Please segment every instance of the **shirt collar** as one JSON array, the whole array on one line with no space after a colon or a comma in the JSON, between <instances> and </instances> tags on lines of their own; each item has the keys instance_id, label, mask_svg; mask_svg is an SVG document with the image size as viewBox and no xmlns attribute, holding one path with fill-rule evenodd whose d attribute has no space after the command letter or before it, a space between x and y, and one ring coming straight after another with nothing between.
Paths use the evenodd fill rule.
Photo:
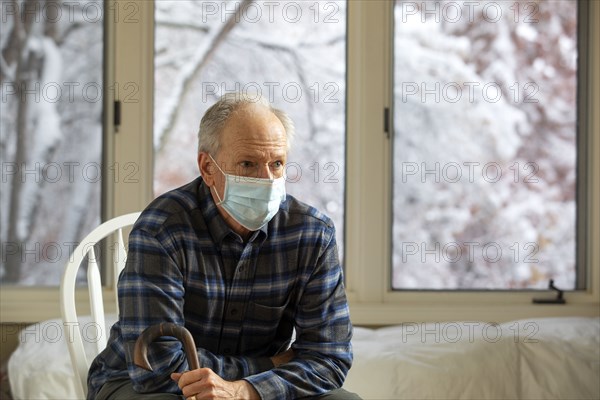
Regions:
<instances>
[{"instance_id":1,"label":"shirt collar","mask_svg":"<svg viewBox=\"0 0 600 400\"><path fill-rule=\"evenodd\" d=\"M217 206L214 202L210 189L201 178L199 178L198 195L199 206L209 232L213 239L213 241L221 247L223 240L229 235L239 241L243 241L241 237L229 227L219 212ZM268 222L251 235L248 242L252 242L258 239L260 241L264 240L268 235Z\"/></svg>"}]
</instances>

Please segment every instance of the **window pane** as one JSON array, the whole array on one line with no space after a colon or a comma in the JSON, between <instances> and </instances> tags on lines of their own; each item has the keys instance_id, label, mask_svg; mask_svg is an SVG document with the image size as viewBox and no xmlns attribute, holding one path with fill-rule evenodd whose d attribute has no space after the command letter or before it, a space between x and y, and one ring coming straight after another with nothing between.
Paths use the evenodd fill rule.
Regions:
<instances>
[{"instance_id":1,"label":"window pane","mask_svg":"<svg viewBox=\"0 0 600 400\"><path fill-rule=\"evenodd\" d=\"M260 93L291 116L296 126L296 137L287 164L287 189L289 193L325 212L336 224L339 245L343 245L345 123L345 42L346 32L345 1L313 2L284 1L280 2L255 2L249 1L221 2L207 1L187 2L179 1L176 8L169 1L156 1L155 64L155 171L154 190L157 195L190 181L199 175L196 162L197 131L202 115L223 93L237 91Z\"/></svg>"},{"instance_id":2,"label":"window pane","mask_svg":"<svg viewBox=\"0 0 600 400\"><path fill-rule=\"evenodd\" d=\"M2 163L2 176L0 196L0 238L1 243L0 280L2 284L33 285L58 285L63 268L75 246L100 220L100 168L102 139L103 2L98 1L28 1L24 2L1 2L0 45L0 82L1 86L0 119L0 151Z\"/></svg>"},{"instance_id":3,"label":"window pane","mask_svg":"<svg viewBox=\"0 0 600 400\"><path fill-rule=\"evenodd\" d=\"M442 1L411 2L398 0L395 4L394 162L393 289L508 289L547 288L550 278L562 289L575 289L576 168L577 1L511 2L464 2Z\"/></svg>"}]
</instances>

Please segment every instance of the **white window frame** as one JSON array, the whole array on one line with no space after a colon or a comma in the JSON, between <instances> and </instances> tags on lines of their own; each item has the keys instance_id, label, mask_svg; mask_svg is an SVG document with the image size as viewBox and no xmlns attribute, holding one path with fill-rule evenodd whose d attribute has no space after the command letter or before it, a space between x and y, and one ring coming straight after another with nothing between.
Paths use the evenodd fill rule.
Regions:
<instances>
[{"instance_id":1,"label":"white window frame","mask_svg":"<svg viewBox=\"0 0 600 400\"><path fill-rule=\"evenodd\" d=\"M584 243L588 288L584 291L566 292L567 305L532 305L532 298L542 296L538 291L495 291L491 292L439 291L393 291L391 280L392 164L391 142L384 130L383 110L387 107L392 109L392 75L393 1L377 0L373 1L349 1L348 70L346 190L346 279L353 323L364 325L379 325L428 321L473 320L500 322L524 318L564 316L600 316L600 250L596 244L600 242L600 119L595 111L600 107L600 53L597 45L600 41L600 3L590 1L589 72L589 84L591 88L587 102L587 124L589 131L587 177L587 243Z\"/></svg>"},{"instance_id":2,"label":"white window frame","mask_svg":"<svg viewBox=\"0 0 600 400\"><path fill-rule=\"evenodd\" d=\"M600 115L592 110L600 109L600 2L590 1L590 25L588 70L590 91L585 115L590 137L587 158L587 183L586 268L588 287L586 291L566 292L567 305L533 305L530 299L541 294L533 291L503 292L420 291L400 292L391 290L391 186L392 158L391 143L384 131L383 109L387 107L391 109L393 0L352 0L348 2L347 77L346 201L345 256L346 284L353 323L357 325L382 325L409 322L462 320L499 322L524 318L566 316L600 316L600 247L594 244L600 243ZM139 165L138 182L119 181L103 188L104 202L103 219L142 209L152 200L153 164L153 67L154 5L152 1L136 0L117 0L107 9L106 64L108 69L105 80L119 84L132 83L139 85L139 102L121 102L122 119L117 134L108 123L103 163L105 168L130 162ZM58 290L20 287L3 287L0 293L0 322L32 322L59 317ZM112 121L113 90L105 95L106 121ZM82 312L87 312L87 294L83 290L76 295ZM106 299L112 299L113 288L107 287Z\"/></svg>"}]
</instances>

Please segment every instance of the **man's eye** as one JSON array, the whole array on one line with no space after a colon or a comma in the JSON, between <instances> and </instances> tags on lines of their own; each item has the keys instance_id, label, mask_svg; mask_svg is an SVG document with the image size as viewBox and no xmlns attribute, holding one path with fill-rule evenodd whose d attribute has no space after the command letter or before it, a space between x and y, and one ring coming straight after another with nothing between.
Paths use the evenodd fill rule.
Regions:
<instances>
[{"instance_id":1,"label":"man's eye","mask_svg":"<svg viewBox=\"0 0 600 400\"><path fill-rule=\"evenodd\" d=\"M282 165L284 165L282 161L277 161L273 163L273 166L276 168L280 168L284 166Z\"/></svg>"},{"instance_id":2,"label":"man's eye","mask_svg":"<svg viewBox=\"0 0 600 400\"><path fill-rule=\"evenodd\" d=\"M252 167L252 163L248 161L244 161L240 163L243 168L250 168Z\"/></svg>"}]
</instances>

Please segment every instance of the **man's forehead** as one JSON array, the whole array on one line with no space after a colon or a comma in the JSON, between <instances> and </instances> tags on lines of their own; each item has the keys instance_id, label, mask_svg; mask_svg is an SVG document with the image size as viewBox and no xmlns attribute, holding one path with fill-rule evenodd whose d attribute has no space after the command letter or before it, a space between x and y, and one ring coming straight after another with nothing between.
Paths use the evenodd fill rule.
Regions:
<instances>
[{"instance_id":1,"label":"man's forehead","mask_svg":"<svg viewBox=\"0 0 600 400\"><path fill-rule=\"evenodd\" d=\"M245 113L236 113L236 115L232 115L223 128L223 133L227 141L233 144L239 142L247 142L249 145L255 142L267 145L274 145L280 142L286 142L287 138L285 132L285 128L277 116L268 109L265 109L256 113L249 112Z\"/></svg>"},{"instance_id":2,"label":"man's forehead","mask_svg":"<svg viewBox=\"0 0 600 400\"><path fill-rule=\"evenodd\" d=\"M253 160L266 159L285 158L287 155L287 149L285 145L263 146L245 146L240 143L234 144L229 148L223 149L233 158L239 160Z\"/></svg>"}]
</instances>

